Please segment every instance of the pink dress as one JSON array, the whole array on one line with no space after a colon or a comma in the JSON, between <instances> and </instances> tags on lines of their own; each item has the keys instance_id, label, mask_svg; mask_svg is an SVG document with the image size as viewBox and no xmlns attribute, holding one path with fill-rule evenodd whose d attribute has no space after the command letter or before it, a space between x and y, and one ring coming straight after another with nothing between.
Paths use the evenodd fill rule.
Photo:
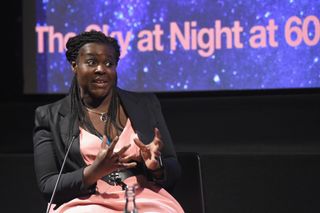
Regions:
<instances>
[{"instance_id":1,"label":"pink dress","mask_svg":"<svg viewBox=\"0 0 320 213\"><path fill-rule=\"evenodd\" d=\"M96 193L89 196L88 197L76 198L60 206L57 210L53 211L53 204L50 212L77 213L86 213L93 212L97 213L102 212L123 212L125 205L125 197L124 190L122 190L120 186L112 186L102 180L98 180ZM137 176L133 176L126 179L124 181L128 186L140 183L136 193L136 202L139 213L146 212L153 212L176 213L184 212L179 203L164 189L147 180L144 176L141 175ZM84 160L88 165L92 163L100 149L101 141L98 137L81 128L80 129L80 150ZM135 134L129 119L128 119L125 127L119 138L119 140L114 150L117 151L122 147L130 143L130 148L122 155L125 156L131 154L139 155L139 149L133 141Z\"/></svg>"}]
</instances>

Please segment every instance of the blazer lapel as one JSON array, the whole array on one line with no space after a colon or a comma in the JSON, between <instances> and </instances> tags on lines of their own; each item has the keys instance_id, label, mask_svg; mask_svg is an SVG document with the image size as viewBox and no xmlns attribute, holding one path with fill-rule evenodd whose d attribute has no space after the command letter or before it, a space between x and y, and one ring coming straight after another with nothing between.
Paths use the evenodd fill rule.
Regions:
<instances>
[{"instance_id":1,"label":"blazer lapel","mask_svg":"<svg viewBox=\"0 0 320 213\"><path fill-rule=\"evenodd\" d=\"M71 119L71 103L70 96L67 97L67 98L63 100L61 106L59 110L59 128L61 135L61 139L65 145L67 150L68 143L68 140L72 138L73 132L70 136L70 122L72 122ZM72 127L72 130L74 130L74 124Z\"/></svg>"},{"instance_id":2,"label":"blazer lapel","mask_svg":"<svg viewBox=\"0 0 320 213\"><path fill-rule=\"evenodd\" d=\"M85 164L82 157L80 151L79 153L80 148L79 133L79 122L77 118L74 122L73 122L71 118L71 100L70 96L66 96L68 97L62 102L59 112L60 119L59 120L59 126L62 143L64 144L65 152L66 152L71 142L73 136L75 136L75 138L72 147L71 146L69 157L71 160L70 164L71 164L72 166L73 162L77 162L77 164L81 166L85 165ZM72 130L70 133L70 128L72 128ZM73 157L74 155L74 159L71 159Z\"/></svg>"},{"instance_id":3,"label":"blazer lapel","mask_svg":"<svg viewBox=\"0 0 320 213\"><path fill-rule=\"evenodd\" d=\"M151 142L154 136L154 131L152 127L155 126L156 121L148 106L148 105L149 104L144 101L143 96L136 93L125 91L118 88L118 93L122 104L127 114L130 119L132 126L134 130L138 135L139 139L145 144L147 144Z\"/></svg>"}]
</instances>

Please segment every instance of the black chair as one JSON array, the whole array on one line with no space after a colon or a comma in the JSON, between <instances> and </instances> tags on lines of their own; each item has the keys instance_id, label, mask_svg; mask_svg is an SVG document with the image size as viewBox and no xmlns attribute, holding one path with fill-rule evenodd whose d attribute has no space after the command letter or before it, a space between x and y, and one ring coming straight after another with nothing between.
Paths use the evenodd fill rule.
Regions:
<instances>
[{"instance_id":1,"label":"black chair","mask_svg":"<svg viewBox=\"0 0 320 213\"><path fill-rule=\"evenodd\" d=\"M177 183L173 191L173 196L177 199L184 209L186 213L205 213L205 208L203 186L201 172L200 155L194 152L177 152L177 156L182 168L182 174L181 178Z\"/></svg>"}]
</instances>

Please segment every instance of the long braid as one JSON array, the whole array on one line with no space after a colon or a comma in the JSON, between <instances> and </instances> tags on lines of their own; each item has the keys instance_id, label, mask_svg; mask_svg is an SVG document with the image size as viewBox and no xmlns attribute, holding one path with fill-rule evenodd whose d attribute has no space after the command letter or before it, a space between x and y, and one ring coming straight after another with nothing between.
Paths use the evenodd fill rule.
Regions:
<instances>
[{"instance_id":1,"label":"long braid","mask_svg":"<svg viewBox=\"0 0 320 213\"><path fill-rule=\"evenodd\" d=\"M112 124L116 129L117 133L117 136L123 130L123 126L121 123L118 115L120 107L120 103L118 95L114 95L116 92L115 87L112 92L113 93L109 107L108 114L109 118L106 123L105 128L105 132L107 136L110 136L111 134L111 128ZM109 137L108 139L111 141L112 139Z\"/></svg>"}]
</instances>

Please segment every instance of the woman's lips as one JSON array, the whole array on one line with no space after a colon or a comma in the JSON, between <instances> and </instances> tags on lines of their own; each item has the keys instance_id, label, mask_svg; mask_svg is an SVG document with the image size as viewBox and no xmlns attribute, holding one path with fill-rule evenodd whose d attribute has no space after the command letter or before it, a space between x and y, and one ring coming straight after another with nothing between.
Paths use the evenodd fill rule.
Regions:
<instances>
[{"instance_id":1,"label":"woman's lips","mask_svg":"<svg viewBox=\"0 0 320 213\"><path fill-rule=\"evenodd\" d=\"M105 87L108 83L108 81L104 80L94 80L93 83L99 87Z\"/></svg>"}]
</instances>

